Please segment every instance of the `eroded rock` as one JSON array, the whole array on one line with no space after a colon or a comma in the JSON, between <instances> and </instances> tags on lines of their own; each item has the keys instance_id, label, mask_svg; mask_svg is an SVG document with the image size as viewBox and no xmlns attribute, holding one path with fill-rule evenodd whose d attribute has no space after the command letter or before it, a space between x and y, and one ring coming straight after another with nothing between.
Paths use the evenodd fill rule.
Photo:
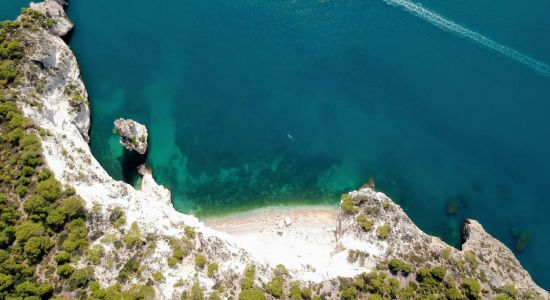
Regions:
<instances>
[{"instance_id":1,"label":"eroded rock","mask_svg":"<svg viewBox=\"0 0 550 300\"><path fill-rule=\"evenodd\" d=\"M124 119L120 118L114 121L115 130L120 136L120 143L127 149L131 151L135 151L141 154L145 154L147 150L148 143L147 142L148 135L147 128L143 125L133 120L129 119Z\"/></svg>"}]
</instances>

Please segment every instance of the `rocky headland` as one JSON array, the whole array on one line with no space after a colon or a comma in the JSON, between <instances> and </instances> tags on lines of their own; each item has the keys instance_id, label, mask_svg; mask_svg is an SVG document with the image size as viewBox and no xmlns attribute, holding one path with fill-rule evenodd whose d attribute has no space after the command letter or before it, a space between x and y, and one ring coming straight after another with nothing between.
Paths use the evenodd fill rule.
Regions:
<instances>
[{"instance_id":1,"label":"rocky headland","mask_svg":"<svg viewBox=\"0 0 550 300\"><path fill-rule=\"evenodd\" d=\"M84 202L86 220L88 249L74 255L80 257L67 263L77 270L92 268L80 285L63 284L64 280L76 280L74 275L43 271L40 280L55 283L54 293L58 298L72 299L76 298L113 299L108 296L127 291L126 299L264 299L268 298L319 299L395 298L400 299L479 299L549 299L549 294L534 282L509 249L488 234L477 221L467 220L464 227L464 243L460 251L421 231L398 205L370 185L343 195L339 210L322 208L321 212L276 210L254 220L253 227L239 221L251 219L244 217L233 221L219 220L210 223L215 229L206 225L195 217L177 212L172 205L170 191L155 182L149 169L143 168L141 185L138 189L110 177L93 156L89 147L90 108L75 56L62 38L71 30L72 24L59 1L46 0L38 4L31 4L32 18L45 21L31 28L21 26L17 34L24 46L24 54L19 60L19 82L14 82L11 92L23 114L38 128L45 163L59 182L74 189ZM54 247L41 262L37 270L47 270L59 253ZM140 139L141 135L130 130L126 137ZM132 292L138 287L146 287L141 294Z\"/></svg>"}]
</instances>

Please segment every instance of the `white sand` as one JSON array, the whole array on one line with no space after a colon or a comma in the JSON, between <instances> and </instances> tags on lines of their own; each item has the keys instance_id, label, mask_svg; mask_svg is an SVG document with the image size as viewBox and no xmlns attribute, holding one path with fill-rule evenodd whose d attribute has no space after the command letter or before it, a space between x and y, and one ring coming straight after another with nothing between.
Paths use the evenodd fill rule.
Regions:
<instances>
[{"instance_id":1,"label":"white sand","mask_svg":"<svg viewBox=\"0 0 550 300\"><path fill-rule=\"evenodd\" d=\"M253 254L257 259L273 267L280 263L297 273L301 279L319 281L338 276L348 276L368 270L367 266L352 265L347 262L347 253L335 237L337 210L334 206L291 206L289 207L268 207L247 212L234 214L227 216L207 219L203 220L207 227L227 233L235 242L239 246Z\"/></svg>"}]
</instances>

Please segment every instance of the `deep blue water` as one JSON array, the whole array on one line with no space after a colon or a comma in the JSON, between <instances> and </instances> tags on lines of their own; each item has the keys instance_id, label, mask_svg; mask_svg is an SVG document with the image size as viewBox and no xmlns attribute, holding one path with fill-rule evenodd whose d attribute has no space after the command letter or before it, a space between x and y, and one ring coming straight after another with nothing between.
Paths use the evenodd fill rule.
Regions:
<instances>
[{"instance_id":1,"label":"deep blue water","mask_svg":"<svg viewBox=\"0 0 550 300\"><path fill-rule=\"evenodd\" d=\"M468 0L420 1L424 7L438 13L444 21L416 7L391 5L382 0L328 1L187 0L143 1L73 0L68 12L77 25L70 44L77 55L93 108L92 151L113 177L132 182L136 179L134 169L141 159L124 152L111 130L115 117L130 117L146 124L150 131L150 150L146 159L158 181L171 189L177 210L203 215L278 203L336 203L340 193L356 188L373 176L379 188L401 204L421 228L459 246L461 221L466 217L478 219L489 232L514 249L520 236L530 237L524 250L515 253L539 284L550 289L550 261L545 258L550 245L550 156L550 128L547 117L550 112L550 76L543 75L550 60L550 4L547 0L517 1ZM452 198L459 212L451 216L446 214L446 206ZM0 4L3 17L6 0ZM470 30L454 26L449 20Z\"/></svg>"}]
</instances>

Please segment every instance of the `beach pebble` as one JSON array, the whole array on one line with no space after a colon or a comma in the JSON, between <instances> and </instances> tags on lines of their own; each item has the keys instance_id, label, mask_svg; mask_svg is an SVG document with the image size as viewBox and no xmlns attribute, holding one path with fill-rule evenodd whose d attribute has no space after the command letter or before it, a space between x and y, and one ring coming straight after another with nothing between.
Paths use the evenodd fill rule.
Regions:
<instances>
[{"instance_id":1,"label":"beach pebble","mask_svg":"<svg viewBox=\"0 0 550 300\"><path fill-rule=\"evenodd\" d=\"M284 220L284 222L287 227L291 225L292 223L292 219L291 221L290 217L286 217Z\"/></svg>"}]
</instances>

